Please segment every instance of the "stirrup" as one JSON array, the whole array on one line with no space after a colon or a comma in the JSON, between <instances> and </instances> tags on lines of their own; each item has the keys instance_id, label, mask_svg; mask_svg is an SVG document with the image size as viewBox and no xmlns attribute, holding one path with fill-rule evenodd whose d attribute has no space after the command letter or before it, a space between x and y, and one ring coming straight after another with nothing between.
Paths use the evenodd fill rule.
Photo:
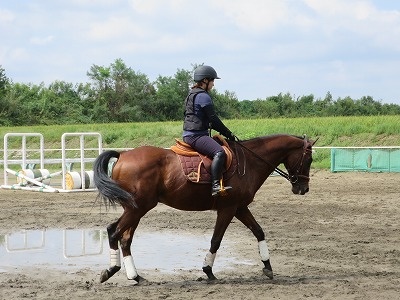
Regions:
<instances>
[{"instance_id":1,"label":"stirrup","mask_svg":"<svg viewBox=\"0 0 400 300\"><path fill-rule=\"evenodd\" d=\"M220 184L219 188L221 189L213 191L212 190L212 195L213 197L218 196L227 196L228 194L227 190L229 190L233 188L230 186L225 186L223 185L223 181L224 180L220 179Z\"/></svg>"}]
</instances>

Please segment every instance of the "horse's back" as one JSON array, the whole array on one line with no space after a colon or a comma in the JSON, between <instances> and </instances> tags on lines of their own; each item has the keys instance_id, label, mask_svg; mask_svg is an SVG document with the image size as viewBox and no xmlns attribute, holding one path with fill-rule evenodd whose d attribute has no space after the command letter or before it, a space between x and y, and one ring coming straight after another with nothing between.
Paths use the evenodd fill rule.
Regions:
<instances>
[{"instance_id":1,"label":"horse's back","mask_svg":"<svg viewBox=\"0 0 400 300\"><path fill-rule=\"evenodd\" d=\"M132 172L141 172L155 168L159 171L164 168L169 164L173 163L176 159L176 155L172 151L168 149L152 146L143 146L130 150L121 152L117 163L115 168L123 168L131 171Z\"/></svg>"},{"instance_id":2,"label":"horse's back","mask_svg":"<svg viewBox=\"0 0 400 300\"><path fill-rule=\"evenodd\" d=\"M172 152L168 149L162 148L154 146L141 146L130 150L122 151L120 154L120 159L127 160L133 160L133 161L146 159L144 160L148 161L153 159L157 159L157 157L168 154L170 152Z\"/></svg>"},{"instance_id":3,"label":"horse's back","mask_svg":"<svg viewBox=\"0 0 400 300\"><path fill-rule=\"evenodd\" d=\"M172 174L177 173L180 167L179 162L175 154L171 150L153 146L143 146L130 150L121 152L118 160L114 167L112 175L113 179L123 183L124 187L137 192L141 191L146 192L148 189L157 190L165 186L165 179Z\"/></svg>"}]
</instances>

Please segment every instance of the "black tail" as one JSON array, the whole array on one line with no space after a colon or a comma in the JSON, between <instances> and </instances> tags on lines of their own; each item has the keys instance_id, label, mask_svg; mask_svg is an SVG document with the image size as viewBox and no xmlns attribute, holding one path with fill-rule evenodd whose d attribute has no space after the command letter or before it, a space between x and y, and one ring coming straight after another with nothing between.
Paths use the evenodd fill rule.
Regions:
<instances>
[{"instance_id":1,"label":"black tail","mask_svg":"<svg viewBox=\"0 0 400 300\"><path fill-rule=\"evenodd\" d=\"M119 158L120 154L119 152L112 150L108 150L99 155L95 161L93 166L94 174L94 182L99 192L99 197L101 197L106 203L108 200L111 205L115 205L117 203L123 206L127 205L137 207L137 205L134 199L132 194L127 191L123 189L112 179L108 175L108 170L109 162L111 158Z\"/></svg>"}]
</instances>

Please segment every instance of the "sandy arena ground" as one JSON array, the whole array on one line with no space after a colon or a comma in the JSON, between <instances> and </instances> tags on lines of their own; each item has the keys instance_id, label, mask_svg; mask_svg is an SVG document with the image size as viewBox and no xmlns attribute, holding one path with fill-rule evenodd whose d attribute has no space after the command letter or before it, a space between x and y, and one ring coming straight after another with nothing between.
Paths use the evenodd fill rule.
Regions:
<instances>
[{"instance_id":1,"label":"sandy arena ground","mask_svg":"<svg viewBox=\"0 0 400 300\"><path fill-rule=\"evenodd\" d=\"M14 268L0 273L0 299L7 299L185 299L360 299L364 300L387 299L400 299L400 174L334 173L313 170L309 193L304 196L292 195L288 183L280 177L270 177L260 190L250 208L267 235L275 277L272 281L262 275L262 265L258 255L257 242L248 229L235 219L229 227L214 265L215 274L220 280L210 284L201 270L202 262L197 268L165 274L155 269L137 271L148 280L137 286L132 286L126 277L123 269L104 284L99 283L99 269L85 268L72 271L52 270L44 265L39 267ZM120 216L121 209L107 211L99 202L95 203L96 193L57 194L20 191L0 190L0 238L21 229L66 228L104 228ZM215 212L182 212L160 205L142 219L137 232L146 231L176 233L211 234L215 219ZM218 256L231 254L250 263L216 271ZM104 268L108 267L109 259L104 261ZM160 252L163 246L155 244ZM197 254L204 258L206 252Z\"/></svg>"}]
</instances>

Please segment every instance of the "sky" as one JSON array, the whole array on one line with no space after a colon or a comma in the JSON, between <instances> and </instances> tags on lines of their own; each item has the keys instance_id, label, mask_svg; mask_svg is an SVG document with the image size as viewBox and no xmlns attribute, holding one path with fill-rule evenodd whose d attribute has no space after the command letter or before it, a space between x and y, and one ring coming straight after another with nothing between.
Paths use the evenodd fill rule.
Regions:
<instances>
[{"instance_id":1,"label":"sky","mask_svg":"<svg viewBox=\"0 0 400 300\"><path fill-rule=\"evenodd\" d=\"M179 0L0 0L0 64L8 78L15 83L49 84L57 80L73 83L90 82L87 73L92 65L109 66L117 59L122 59L127 66L138 72L146 74L152 82L159 76L174 76L179 69L191 70L194 64L212 65L222 79L217 81L215 87L221 93L226 91L234 92L239 100L265 99L270 96L289 93L295 97L313 94L316 99L323 99L329 91L334 100L350 96L353 100L370 95L376 102L400 104L400 1L392 0Z\"/></svg>"}]
</instances>

